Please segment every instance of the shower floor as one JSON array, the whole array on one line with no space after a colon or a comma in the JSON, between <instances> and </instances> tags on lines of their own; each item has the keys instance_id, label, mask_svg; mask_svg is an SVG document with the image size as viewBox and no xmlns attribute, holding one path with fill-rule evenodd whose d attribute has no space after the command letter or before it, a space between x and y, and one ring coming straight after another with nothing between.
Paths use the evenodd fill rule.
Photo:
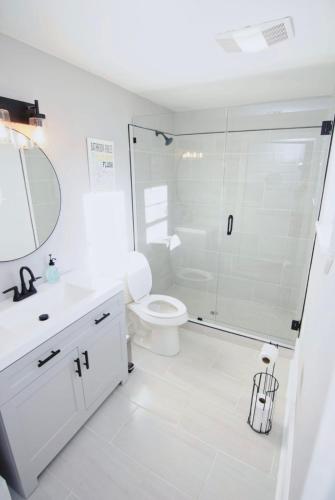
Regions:
<instances>
[{"instance_id":1,"label":"shower floor","mask_svg":"<svg viewBox=\"0 0 335 500\"><path fill-rule=\"evenodd\" d=\"M166 290L166 294L177 298L183 302L187 307L191 319L196 319L200 316L205 323L210 323L225 330L237 331L247 335L254 336L281 343L285 345L293 346L296 339L296 334L291 328L292 319L296 319L294 311L276 307L263 303L238 299L232 299L201 290L189 288L174 284ZM216 315L210 313L214 310L218 311Z\"/></svg>"}]
</instances>

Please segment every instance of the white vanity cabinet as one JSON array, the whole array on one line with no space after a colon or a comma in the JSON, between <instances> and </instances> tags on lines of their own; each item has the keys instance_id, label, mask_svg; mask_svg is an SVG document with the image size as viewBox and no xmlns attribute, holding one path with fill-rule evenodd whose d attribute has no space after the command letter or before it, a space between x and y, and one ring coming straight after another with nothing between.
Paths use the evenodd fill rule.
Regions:
<instances>
[{"instance_id":1,"label":"white vanity cabinet","mask_svg":"<svg viewBox=\"0 0 335 500\"><path fill-rule=\"evenodd\" d=\"M22 490L16 482L7 477L8 482L21 494L30 494L37 485L37 476L62 448L74 434L80 426L83 407L82 385L80 380L74 372L73 361L78 355L76 348L54 365L15 396L1 408L1 415L5 433L4 439L8 439L9 447L14 459L18 478L22 486Z\"/></svg>"},{"instance_id":2,"label":"white vanity cabinet","mask_svg":"<svg viewBox=\"0 0 335 500\"><path fill-rule=\"evenodd\" d=\"M37 477L119 383L127 379L127 365L126 342L123 297L121 293L113 297L25 356L0 373L0 409L1 419L0 426L1 472L11 486L23 496L28 497L37 486Z\"/></svg>"},{"instance_id":3,"label":"white vanity cabinet","mask_svg":"<svg viewBox=\"0 0 335 500\"><path fill-rule=\"evenodd\" d=\"M122 351L123 333L123 323L120 318L116 318L103 326L99 332L95 335L86 334L79 346L79 351L82 368L82 379L84 400L87 411L103 398L107 396L111 387L114 388L120 381L120 374L122 370L123 359L120 355ZM111 328L114 334L110 335Z\"/></svg>"}]
</instances>

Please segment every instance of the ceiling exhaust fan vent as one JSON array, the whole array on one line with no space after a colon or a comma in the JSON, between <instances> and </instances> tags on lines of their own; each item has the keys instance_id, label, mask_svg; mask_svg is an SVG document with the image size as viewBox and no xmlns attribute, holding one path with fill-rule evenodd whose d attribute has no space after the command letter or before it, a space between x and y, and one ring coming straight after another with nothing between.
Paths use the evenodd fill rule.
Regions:
<instances>
[{"instance_id":1,"label":"ceiling exhaust fan vent","mask_svg":"<svg viewBox=\"0 0 335 500\"><path fill-rule=\"evenodd\" d=\"M288 40L294 37L293 23L290 17L271 21L257 25L250 26L237 30L229 31L219 35L215 38L219 44L227 53L246 52L256 52L264 50L284 41Z\"/></svg>"},{"instance_id":2,"label":"ceiling exhaust fan vent","mask_svg":"<svg viewBox=\"0 0 335 500\"><path fill-rule=\"evenodd\" d=\"M290 37L289 36L284 23L280 23L273 26L262 31L262 33L268 45L270 46L288 39Z\"/></svg>"}]
</instances>

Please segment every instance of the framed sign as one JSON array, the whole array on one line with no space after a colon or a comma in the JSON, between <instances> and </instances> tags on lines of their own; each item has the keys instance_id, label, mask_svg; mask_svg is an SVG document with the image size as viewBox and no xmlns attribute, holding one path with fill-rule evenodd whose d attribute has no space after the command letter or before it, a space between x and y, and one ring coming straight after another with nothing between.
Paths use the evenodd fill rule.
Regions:
<instances>
[{"instance_id":1,"label":"framed sign","mask_svg":"<svg viewBox=\"0 0 335 500\"><path fill-rule=\"evenodd\" d=\"M89 167L89 172L91 191L111 191L115 189L115 171L114 148L114 143L111 141L102 140L93 138L87 138L88 159Z\"/></svg>"}]
</instances>

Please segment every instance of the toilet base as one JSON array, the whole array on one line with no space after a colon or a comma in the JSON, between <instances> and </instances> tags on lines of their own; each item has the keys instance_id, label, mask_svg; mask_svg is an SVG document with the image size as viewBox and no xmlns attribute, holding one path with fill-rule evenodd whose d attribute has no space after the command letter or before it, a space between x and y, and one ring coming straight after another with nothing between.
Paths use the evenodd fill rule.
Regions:
<instances>
[{"instance_id":1,"label":"toilet base","mask_svg":"<svg viewBox=\"0 0 335 500\"><path fill-rule=\"evenodd\" d=\"M158 328L152 328L151 339L151 350L157 354L168 356L174 356L178 354L180 350L179 332L179 328L177 326L169 327L160 327Z\"/></svg>"},{"instance_id":2,"label":"toilet base","mask_svg":"<svg viewBox=\"0 0 335 500\"><path fill-rule=\"evenodd\" d=\"M157 354L165 356L174 356L178 354L180 350L179 330L178 326L160 326L151 325L137 317L136 315L129 311L128 314L128 329L134 343L139 346L147 349Z\"/></svg>"},{"instance_id":3,"label":"toilet base","mask_svg":"<svg viewBox=\"0 0 335 500\"><path fill-rule=\"evenodd\" d=\"M158 328L152 328L150 332L146 332L143 336L143 332L136 333L133 338L133 342L137 345L141 347L145 348L157 354L165 356L174 356L178 354L180 350L179 331L178 327L160 327Z\"/></svg>"}]
</instances>

